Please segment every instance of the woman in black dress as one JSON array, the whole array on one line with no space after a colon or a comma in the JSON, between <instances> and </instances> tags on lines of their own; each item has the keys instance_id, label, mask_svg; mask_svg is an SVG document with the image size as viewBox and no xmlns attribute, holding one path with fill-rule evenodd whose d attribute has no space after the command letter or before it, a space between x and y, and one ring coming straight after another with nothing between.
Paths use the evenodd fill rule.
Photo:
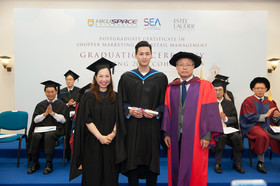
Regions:
<instances>
[{"instance_id":1,"label":"woman in black dress","mask_svg":"<svg viewBox=\"0 0 280 186\"><path fill-rule=\"evenodd\" d=\"M74 135L74 145L70 176L70 180L82 173L82 185L111 186L118 185L118 168L116 164L115 149L116 142L115 138L117 133L116 125L117 117L117 95L113 88L110 68L116 65L115 64L103 58L102 58L87 68L95 72L92 86L83 96L81 99L78 111L77 119L77 123Z\"/></svg>"}]
</instances>

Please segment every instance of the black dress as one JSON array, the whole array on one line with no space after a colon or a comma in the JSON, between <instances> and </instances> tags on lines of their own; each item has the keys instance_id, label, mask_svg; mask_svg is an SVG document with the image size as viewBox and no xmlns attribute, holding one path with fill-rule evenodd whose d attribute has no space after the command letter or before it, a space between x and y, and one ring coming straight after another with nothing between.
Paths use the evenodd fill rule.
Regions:
<instances>
[{"instance_id":1,"label":"black dress","mask_svg":"<svg viewBox=\"0 0 280 186\"><path fill-rule=\"evenodd\" d=\"M96 97L90 90L83 95L81 99L77 115L77 123L75 128L73 150L72 160L71 163L70 180L73 179L82 173L82 185L87 185L110 186L118 185L118 167L116 164L115 149L116 151L116 136L110 145L102 145L92 133L90 133L85 123L94 123L96 127L102 135L106 135L110 134L113 130L117 120L117 101L112 104L105 99L100 103L98 103ZM80 171L76 169L82 164L83 169L84 170Z\"/></svg>"},{"instance_id":2,"label":"black dress","mask_svg":"<svg viewBox=\"0 0 280 186\"><path fill-rule=\"evenodd\" d=\"M163 111L165 92L168 82L166 76L162 73L152 69L144 76L136 69L135 70L124 73L120 79L118 87L118 96L119 102L123 104L120 109L120 114L126 121L122 128L125 133L119 133L119 138L125 141L126 156L127 156L121 167L121 172L126 175L128 172L144 166L150 171L156 174L160 173L159 165L160 153L160 144L161 138L160 134L161 124L161 118L154 117L151 119L144 118L138 119L132 116L127 119L128 113L128 106L154 110L158 111L160 113L159 117ZM139 175L139 178L145 178L145 175Z\"/></svg>"}]
</instances>

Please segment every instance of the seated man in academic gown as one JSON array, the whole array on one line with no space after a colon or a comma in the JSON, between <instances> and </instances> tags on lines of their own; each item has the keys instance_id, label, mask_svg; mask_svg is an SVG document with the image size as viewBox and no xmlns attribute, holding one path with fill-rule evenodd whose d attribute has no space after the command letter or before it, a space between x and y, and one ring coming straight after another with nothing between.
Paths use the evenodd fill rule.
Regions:
<instances>
[{"instance_id":1,"label":"seated man in academic gown","mask_svg":"<svg viewBox=\"0 0 280 186\"><path fill-rule=\"evenodd\" d=\"M270 126L279 126L280 113L275 102L273 100L269 100L264 94L270 89L270 83L266 78L262 77L257 77L250 83L250 87L254 94L244 100L241 106L240 117L240 123L242 135L246 135L249 139L250 144L251 148L258 158L257 170L262 173L267 173L264 164L264 154L268 147L271 146L271 151L280 154L280 134L274 133Z\"/></svg>"},{"instance_id":2,"label":"seated man in academic gown","mask_svg":"<svg viewBox=\"0 0 280 186\"><path fill-rule=\"evenodd\" d=\"M81 96L80 92L80 88L74 86L75 81L79 78L79 75L78 75L74 72L70 70L69 70L64 74L65 78L67 87L61 89L59 98L65 103L68 108L68 114L70 118L66 125L66 158L69 160L71 156L70 147L68 141L69 143L71 132L71 128L73 128L72 124L74 113L75 115L75 108L79 101Z\"/></svg>"},{"instance_id":3,"label":"seated man in academic gown","mask_svg":"<svg viewBox=\"0 0 280 186\"><path fill-rule=\"evenodd\" d=\"M68 116L67 112L67 108L65 104L60 100L56 98L59 88L60 84L59 84L50 80L42 83L41 84L45 85L44 91L47 99L37 104L33 114L32 121L29 131L27 147L27 151L28 155L32 157L33 163L31 167L27 172L27 174L32 174L41 167L38 161L39 157L39 150L42 148L46 156L46 166L42 174L47 174L51 173L53 168L52 161L55 150L55 143L60 137L64 135L64 125L67 121ZM44 132L37 132L40 127L46 127L51 125L52 130L48 130Z\"/></svg>"},{"instance_id":4,"label":"seated man in academic gown","mask_svg":"<svg viewBox=\"0 0 280 186\"><path fill-rule=\"evenodd\" d=\"M234 97L231 91L227 90L226 90L224 94L225 99L226 99L233 102L234 105ZM228 84L229 84L228 79L230 77L219 74L216 74L215 79L226 82Z\"/></svg>"},{"instance_id":5,"label":"seated man in academic gown","mask_svg":"<svg viewBox=\"0 0 280 186\"><path fill-rule=\"evenodd\" d=\"M214 169L216 173L222 173L222 167L221 165L222 161L222 157L225 146L226 145L228 145L232 147L233 155L233 169L240 173L245 173L245 171L242 167L242 152L244 149L243 143L241 137L239 130L237 115L236 109L232 101L230 101L224 98L224 95L226 91L226 86L228 83L224 81L221 81L217 79L216 79L211 83L213 84L216 95L219 105L219 109L221 117L223 128L230 127L237 129L238 131L232 133L226 134L219 136L218 141L213 149L215 153L215 167Z\"/></svg>"}]
</instances>

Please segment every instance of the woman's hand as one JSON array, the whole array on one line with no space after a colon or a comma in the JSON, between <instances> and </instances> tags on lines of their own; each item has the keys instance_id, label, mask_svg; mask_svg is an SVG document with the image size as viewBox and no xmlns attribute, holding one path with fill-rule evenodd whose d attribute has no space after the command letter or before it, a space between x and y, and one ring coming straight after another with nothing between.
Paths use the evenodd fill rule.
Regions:
<instances>
[{"instance_id":1,"label":"woman's hand","mask_svg":"<svg viewBox=\"0 0 280 186\"><path fill-rule=\"evenodd\" d=\"M107 145L111 143L111 142L108 138L107 136L102 136L104 135L100 136L98 140L99 140L101 144L106 144Z\"/></svg>"}]
</instances>

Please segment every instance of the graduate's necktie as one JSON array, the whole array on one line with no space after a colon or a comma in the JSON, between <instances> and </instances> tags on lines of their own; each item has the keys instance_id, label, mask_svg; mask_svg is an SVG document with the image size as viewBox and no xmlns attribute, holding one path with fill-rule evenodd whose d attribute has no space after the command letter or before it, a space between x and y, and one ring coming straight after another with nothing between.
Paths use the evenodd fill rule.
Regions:
<instances>
[{"instance_id":1,"label":"graduate's necktie","mask_svg":"<svg viewBox=\"0 0 280 186\"><path fill-rule=\"evenodd\" d=\"M186 93L186 88L185 83L186 85L186 81L183 81L182 84L182 99L181 97L182 107L184 104L185 100L187 92Z\"/></svg>"},{"instance_id":2,"label":"graduate's necktie","mask_svg":"<svg viewBox=\"0 0 280 186\"><path fill-rule=\"evenodd\" d=\"M259 99L258 108L259 114L265 114L265 110L262 102L262 99Z\"/></svg>"}]
</instances>

